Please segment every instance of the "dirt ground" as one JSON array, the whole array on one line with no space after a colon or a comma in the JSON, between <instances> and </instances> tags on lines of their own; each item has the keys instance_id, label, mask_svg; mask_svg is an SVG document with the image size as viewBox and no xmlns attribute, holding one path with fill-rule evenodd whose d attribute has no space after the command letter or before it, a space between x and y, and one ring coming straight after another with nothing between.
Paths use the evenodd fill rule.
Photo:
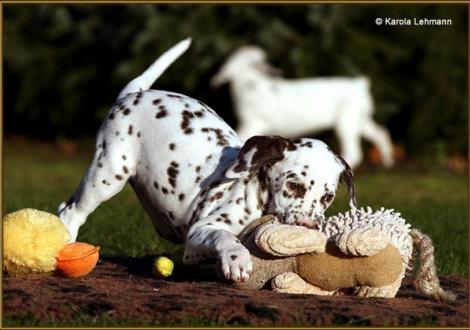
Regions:
<instances>
[{"instance_id":1,"label":"dirt ground","mask_svg":"<svg viewBox=\"0 0 470 330\"><path fill-rule=\"evenodd\" d=\"M468 279L451 275L440 278L443 287L459 294L456 302L438 302L417 292L413 286L411 278L406 278L395 299L364 299L356 297L324 297L305 295L282 295L267 290L257 291L241 291L224 284L216 283L210 272L200 273L189 268L176 269L174 276L169 280L156 279L150 272L152 258L139 258L108 258L100 260L94 271L85 278L69 279L46 275L23 278L17 278L4 275L3 284L3 319L30 317L43 320L71 320L78 315L94 317L105 317L118 320L138 320L133 325L138 326L140 322L147 324L155 322L159 325L185 324L185 320L198 319L215 320L217 324L245 326L299 326L316 325L389 326L420 325L468 327Z\"/></svg>"}]
</instances>

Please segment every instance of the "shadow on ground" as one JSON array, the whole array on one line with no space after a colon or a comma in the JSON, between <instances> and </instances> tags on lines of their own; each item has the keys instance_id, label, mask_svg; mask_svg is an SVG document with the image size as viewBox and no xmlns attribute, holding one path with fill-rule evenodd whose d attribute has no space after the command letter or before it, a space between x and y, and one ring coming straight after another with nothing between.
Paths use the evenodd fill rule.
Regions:
<instances>
[{"instance_id":1,"label":"shadow on ground","mask_svg":"<svg viewBox=\"0 0 470 330\"><path fill-rule=\"evenodd\" d=\"M66 324L95 326L100 319L112 320L128 326L151 325L202 325L300 326L313 325L319 326L338 325L365 326L468 326L468 280L462 277L452 276L441 277L442 286L458 294L456 302L438 302L417 292L413 286L411 278L406 278L395 299L364 299L356 297L325 297L305 295L290 295L278 294L267 290L257 291L249 290L241 291L224 284L217 283L211 267L193 268L177 265L174 275L170 280L157 279L151 274L152 256L139 258L103 258L92 273L82 279L70 279L53 276L41 276L17 278L5 275L3 281L4 325L21 325L21 320L35 320L35 324ZM77 319L83 320L77 324Z\"/></svg>"}]
</instances>

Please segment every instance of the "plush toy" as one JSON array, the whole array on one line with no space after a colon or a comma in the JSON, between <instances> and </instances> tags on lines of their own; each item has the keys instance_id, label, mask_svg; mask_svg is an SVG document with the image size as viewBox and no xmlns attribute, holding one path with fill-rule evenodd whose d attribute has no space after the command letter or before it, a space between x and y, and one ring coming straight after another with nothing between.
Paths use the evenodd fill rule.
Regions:
<instances>
[{"instance_id":1,"label":"plush toy","mask_svg":"<svg viewBox=\"0 0 470 330\"><path fill-rule=\"evenodd\" d=\"M415 284L420 291L441 300L451 300L456 299L452 293L444 291L440 286L434 263L433 246L429 237L410 227L400 215L392 210L382 209L373 213L370 208L365 209L361 208L331 217L322 222L317 229L309 229L304 227L280 224L274 216L268 216L258 219L255 226L251 226L241 234L240 238L252 255L254 273L247 282L234 284L240 288L260 289L270 284L273 290L279 292L301 294L334 295L350 294L365 297L380 297L391 298L395 296L407 269L411 269L411 262L414 244L419 247L420 263Z\"/></svg>"},{"instance_id":2,"label":"plush toy","mask_svg":"<svg viewBox=\"0 0 470 330\"><path fill-rule=\"evenodd\" d=\"M3 220L3 270L12 275L25 275L51 273L57 270L59 274L69 277L78 277L86 275L94 268L98 259L98 252L99 248L85 243L75 243L67 244L70 238L69 233L59 218L52 214L34 209L26 208L6 215Z\"/></svg>"}]
</instances>

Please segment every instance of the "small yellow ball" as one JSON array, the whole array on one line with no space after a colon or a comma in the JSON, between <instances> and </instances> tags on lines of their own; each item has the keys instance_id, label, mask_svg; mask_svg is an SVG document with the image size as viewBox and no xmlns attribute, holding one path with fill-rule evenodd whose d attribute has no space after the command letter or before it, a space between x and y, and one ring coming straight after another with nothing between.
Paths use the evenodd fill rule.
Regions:
<instances>
[{"instance_id":1,"label":"small yellow ball","mask_svg":"<svg viewBox=\"0 0 470 330\"><path fill-rule=\"evenodd\" d=\"M166 278L170 276L171 275L174 268L174 264L172 260L166 257L162 256L159 257L154 260L153 270L153 274L161 278Z\"/></svg>"}]
</instances>

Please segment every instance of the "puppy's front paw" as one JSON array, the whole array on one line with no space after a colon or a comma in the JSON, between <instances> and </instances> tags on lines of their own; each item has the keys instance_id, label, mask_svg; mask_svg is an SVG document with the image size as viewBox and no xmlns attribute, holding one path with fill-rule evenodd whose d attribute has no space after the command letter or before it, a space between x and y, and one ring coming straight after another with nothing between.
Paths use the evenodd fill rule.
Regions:
<instances>
[{"instance_id":1,"label":"puppy's front paw","mask_svg":"<svg viewBox=\"0 0 470 330\"><path fill-rule=\"evenodd\" d=\"M253 267L251 257L248 250L244 246L240 245L221 251L220 255L221 269L226 279L235 281L236 282L244 282L249 279L251 275Z\"/></svg>"}]
</instances>

